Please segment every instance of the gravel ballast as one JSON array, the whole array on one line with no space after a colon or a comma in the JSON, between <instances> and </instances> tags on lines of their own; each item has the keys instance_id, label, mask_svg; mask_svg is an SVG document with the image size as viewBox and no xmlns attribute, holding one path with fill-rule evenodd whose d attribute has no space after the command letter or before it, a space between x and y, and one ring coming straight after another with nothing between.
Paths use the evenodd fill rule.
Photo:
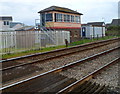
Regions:
<instances>
[{"instance_id":1,"label":"gravel ballast","mask_svg":"<svg viewBox=\"0 0 120 94\"><path fill-rule=\"evenodd\" d=\"M65 65L79 60L92 55L96 54L101 52L115 47L118 46L118 42L116 42L114 43L100 47L99 48L95 48L93 49L80 52L65 56L60 57L58 58L45 61L33 64L32 65L41 68L39 69L43 69L39 71L38 70L33 73L26 75L25 76L20 78L21 80L21 78L24 79L29 78L29 77L37 75L51 70ZM81 70L85 71L84 70L87 66L91 66L91 64L95 65L95 69L97 66L97 64L95 64L96 62L97 61L93 60L94 64L91 62L87 62L89 63L85 62L88 64L84 64L82 65L81 63L82 67L81 65ZM113 58L117 57L118 54L116 50L114 53L113 51L113 54L108 56L108 58L110 57L114 57L109 59L113 59ZM78 79L80 78L76 75L78 74L73 73L73 76L77 79ZM103 60L104 62L107 58L104 57L106 56L103 56L104 60ZM17 80L13 78L15 82ZM98 63L101 64L101 61ZM76 72L77 73L79 73L79 72L80 71ZM71 75L68 77L72 77ZM83 74L81 71L80 73ZM79 67L78 70L80 70ZM30 71L32 70L30 69L29 69ZM87 73L87 72L88 71L84 72Z\"/></svg>"},{"instance_id":2,"label":"gravel ballast","mask_svg":"<svg viewBox=\"0 0 120 94\"><path fill-rule=\"evenodd\" d=\"M93 81L99 84L105 85L108 86L111 91L119 92L120 94L120 89L119 80L120 82L119 78L120 80L119 73L119 66L120 62L119 62L115 64L109 68L103 71L94 78L96 79L93 79Z\"/></svg>"},{"instance_id":3,"label":"gravel ballast","mask_svg":"<svg viewBox=\"0 0 120 94\"><path fill-rule=\"evenodd\" d=\"M118 50L114 51L106 55L101 56L93 60L91 60L87 62L85 62L81 64L80 65L67 70L62 72L61 74L64 75L66 75L71 78L75 78L78 79L78 80L87 75L95 70L96 70L106 64L118 57L119 57Z\"/></svg>"},{"instance_id":4,"label":"gravel ballast","mask_svg":"<svg viewBox=\"0 0 120 94\"><path fill-rule=\"evenodd\" d=\"M53 69L56 68L60 67L65 65L79 60L92 55L96 54L109 49L114 47L118 46L118 43L112 43L114 44L110 44L106 46L104 46L97 48L85 51L80 52L66 56L61 57L54 59L42 62L41 62L37 64L33 64L36 66L41 67L39 68L44 68L43 71L45 72Z\"/></svg>"}]
</instances>

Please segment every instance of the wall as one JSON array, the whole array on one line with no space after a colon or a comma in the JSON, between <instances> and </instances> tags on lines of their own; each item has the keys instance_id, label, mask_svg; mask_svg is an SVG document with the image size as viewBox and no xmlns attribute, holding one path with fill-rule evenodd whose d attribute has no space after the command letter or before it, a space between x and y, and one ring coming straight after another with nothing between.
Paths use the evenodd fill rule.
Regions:
<instances>
[{"instance_id":1,"label":"wall","mask_svg":"<svg viewBox=\"0 0 120 94\"><path fill-rule=\"evenodd\" d=\"M78 29L72 29L67 28L63 29L54 29L59 31L62 30L69 31L70 33L70 42L72 42L79 41L81 38L81 34L80 36L81 29L80 28Z\"/></svg>"},{"instance_id":2,"label":"wall","mask_svg":"<svg viewBox=\"0 0 120 94\"><path fill-rule=\"evenodd\" d=\"M9 23L12 21L6 20L2 21L0 21L0 29L3 30L10 30L10 24L8 25L4 25L4 21L9 21Z\"/></svg>"},{"instance_id":3,"label":"wall","mask_svg":"<svg viewBox=\"0 0 120 94\"><path fill-rule=\"evenodd\" d=\"M3 21L0 20L0 29L1 31L3 26L1 25L3 25Z\"/></svg>"},{"instance_id":4,"label":"wall","mask_svg":"<svg viewBox=\"0 0 120 94\"><path fill-rule=\"evenodd\" d=\"M95 27L91 26L81 26L86 28L85 34L86 32L86 37L85 35L86 38L97 37L97 36L100 37L105 36L105 27L101 27L93 26ZM81 32L81 37L82 35L82 30Z\"/></svg>"},{"instance_id":5,"label":"wall","mask_svg":"<svg viewBox=\"0 0 120 94\"><path fill-rule=\"evenodd\" d=\"M46 25L46 27L61 28L80 28L81 26L81 24L79 23L74 23L62 22L47 22Z\"/></svg>"}]
</instances>

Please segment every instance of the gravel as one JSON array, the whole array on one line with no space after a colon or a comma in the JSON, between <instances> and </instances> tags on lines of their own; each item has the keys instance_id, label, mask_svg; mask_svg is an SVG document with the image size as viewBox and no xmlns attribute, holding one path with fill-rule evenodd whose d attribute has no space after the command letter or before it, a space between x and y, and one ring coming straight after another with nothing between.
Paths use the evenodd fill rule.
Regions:
<instances>
[{"instance_id":1,"label":"gravel","mask_svg":"<svg viewBox=\"0 0 120 94\"><path fill-rule=\"evenodd\" d=\"M106 50L114 47L118 46L118 42L117 42L110 44L106 46L104 46L97 48L89 50L76 53L70 55L64 56L54 59L49 60L42 62L33 64L31 65L36 66L43 69L44 70L36 71L32 74L30 74L26 75L23 79L27 77L28 75L31 76L32 76L43 73L56 68L60 67L73 62L77 61L81 59L92 55ZM93 59L94 63L94 64L91 62L91 61L86 64L81 64L81 68L79 69L78 67L78 70L81 70L85 72L83 73L79 71L77 72L76 71L75 69L75 73L69 72L73 74L70 75L71 78L71 75L75 76L75 78L79 79L78 75L79 76L77 73L78 73L82 74L81 75L85 73L86 73L90 72L85 70L88 66L91 66L91 64L95 65L96 65L95 68L98 66L95 64L97 62L94 60ZM115 52L111 55L111 57L118 55L117 51ZM103 56L105 58L104 61L106 60L106 57ZM99 59L99 63L101 62ZM108 59L109 57L109 56L107 57Z\"/></svg>"},{"instance_id":2,"label":"gravel","mask_svg":"<svg viewBox=\"0 0 120 94\"><path fill-rule=\"evenodd\" d=\"M115 64L109 68L102 72L98 75L94 78L96 79L93 79L94 82L104 85L109 86L109 89L113 91L118 92L118 90L120 94L120 87L119 83L120 79L119 74L119 66L120 62L119 62Z\"/></svg>"},{"instance_id":3,"label":"gravel","mask_svg":"<svg viewBox=\"0 0 120 94\"><path fill-rule=\"evenodd\" d=\"M117 50L115 51L114 51L106 55L104 55L93 60L91 60L87 62L85 62L81 64L80 65L75 67L62 72L61 73L62 75L66 75L70 78L76 78L78 80L87 75L95 70L96 70L104 65L108 63L114 59L118 57L119 57L118 50Z\"/></svg>"},{"instance_id":4,"label":"gravel","mask_svg":"<svg viewBox=\"0 0 120 94\"><path fill-rule=\"evenodd\" d=\"M104 51L113 47L115 47L119 44L117 43L112 43L114 44L109 44L109 45L97 48L85 51L80 52L67 56L60 57L55 59L42 62L35 64L33 65L44 68L43 71L40 72L45 72L55 68L57 68L65 65L79 60L86 57L93 55L100 52Z\"/></svg>"}]
</instances>

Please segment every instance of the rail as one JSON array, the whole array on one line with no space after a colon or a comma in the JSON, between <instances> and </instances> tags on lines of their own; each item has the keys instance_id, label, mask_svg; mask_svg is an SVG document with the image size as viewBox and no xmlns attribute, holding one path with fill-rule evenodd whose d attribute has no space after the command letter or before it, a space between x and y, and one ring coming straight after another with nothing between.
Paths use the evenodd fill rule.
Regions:
<instances>
[{"instance_id":1,"label":"rail","mask_svg":"<svg viewBox=\"0 0 120 94\"><path fill-rule=\"evenodd\" d=\"M52 56L41 60L42 59L35 60L31 62L27 63L18 64L13 66L11 66L4 68L0 69L0 71L4 71L10 69L22 66L35 63L44 61L45 60L56 58L62 56L68 55L71 54L76 53L76 51L73 51L73 52L62 54L56 56ZM84 48L84 49L78 51L77 49L77 52L91 49L103 46L108 44L110 43L106 43L102 42L105 44L101 44L96 46L96 45L92 47L88 48ZM95 43L98 44L100 43ZM87 46L86 44L85 46ZM91 45L91 44L90 43L90 45ZM88 44L88 46L89 46L89 45ZM4 63L4 62L3 61L3 63Z\"/></svg>"},{"instance_id":2,"label":"rail","mask_svg":"<svg viewBox=\"0 0 120 94\"><path fill-rule=\"evenodd\" d=\"M117 62L120 61L120 58L117 58L115 59L109 63L103 66L91 73L79 80L66 87L58 92L57 93L57 94L61 94L67 92L71 92L71 91L82 83L91 79L96 75L106 68L107 68L111 65L112 65Z\"/></svg>"},{"instance_id":3,"label":"rail","mask_svg":"<svg viewBox=\"0 0 120 94\"><path fill-rule=\"evenodd\" d=\"M2 90L12 87L16 85L21 84L28 81L35 79L39 77L41 77L48 74L53 73L59 72L67 69L81 63L86 61L89 60L93 59L99 56L110 52L116 50L120 48L120 47L116 47L109 50L105 51L104 51L100 53L87 57L83 59L77 61L63 66L49 71L35 76L29 78L18 82L16 83L10 84L8 85L9 84L4 85L1 89L0 87L0 90Z\"/></svg>"},{"instance_id":4,"label":"rail","mask_svg":"<svg viewBox=\"0 0 120 94\"><path fill-rule=\"evenodd\" d=\"M65 50L72 49L79 47L84 47L89 45L93 45L99 43L107 42L116 40L120 40L120 38L114 38L112 39L105 40L94 42L88 43L76 46L66 48L56 49L58 50L49 51L41 53L37 53L29 55L22 56L8 59L4 60L0 60L0 63L11 61L25 58L36 56L50 53L61 51Z\"/></svg>"}]
</instances>

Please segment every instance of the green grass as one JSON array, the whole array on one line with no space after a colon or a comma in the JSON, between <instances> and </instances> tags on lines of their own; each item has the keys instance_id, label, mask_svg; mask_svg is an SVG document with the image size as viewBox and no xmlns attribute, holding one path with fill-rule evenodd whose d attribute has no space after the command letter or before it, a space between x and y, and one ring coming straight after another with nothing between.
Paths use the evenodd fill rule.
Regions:
<instances>
[{"instance_id":1,"label":"green grass","mask_svg":"<svg viewBox=\"0 0 120 94\"><path fill-rule=\"evenodd\" d=\"M16 53L10 54L6 54L2 55L2 59L14 58L15 57L21 56L28 55L36 53L44 52L58 49L63 48L65 48L65 45L60 46L52 47L43 48L35 50L30 50Z\"/></svg>"},{"instance_id":2,"label":"green grass","mask_svg":"<svg viewBox=\"0 0 120 94\"><path fill-rule=\"evenodd\" d=\"M70 45L73 46L82 44L92 42L100 40L105 40L113 38L116 38L118 36L105 36L105 37L97 39L98 38L92 39L86 39L79 41L71 43Z\"/></svg>"},{"instance_id":3,"label":"green grass","mask_svg":"<svg viewBox=\"0 0 120 94\"><path fill-rule=\"evenodd\" d=\"M58 49L65 48L65 45L61 45L63 46L59 46L51 47L43 48L35 50L32 50L21 52L16 53L12 54L8 54L2 55L2 59L6 59L16 57L27 55L30 55L31 54L43 52L50 51ZM75 42L74 42L68 45L70 46L67 47L70 47L82 44L96 41L100 40L104 40L114 38L117 36L107 36L102 38L96 39L85 39Z\"/></svg>"}]
</instances>

